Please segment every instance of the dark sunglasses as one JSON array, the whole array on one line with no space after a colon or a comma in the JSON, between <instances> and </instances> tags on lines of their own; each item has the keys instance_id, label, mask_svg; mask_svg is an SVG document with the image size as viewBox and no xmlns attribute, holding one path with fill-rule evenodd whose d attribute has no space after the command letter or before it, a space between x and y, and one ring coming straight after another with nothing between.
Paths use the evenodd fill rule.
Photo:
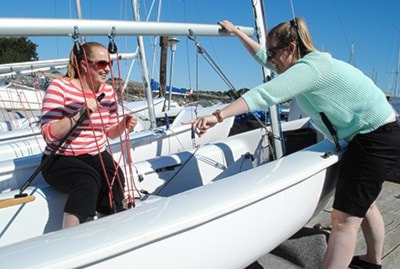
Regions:
<instances>
[{"instance_id":1,"label":"dark sunglasses","mask_svg":"<svg viewBox=\"0 0 400 269\"><path fill-rule=\"evenodd\" d=\"M266 52L267 56L267 59L271 59L275 57L276 53L278 50L286 48L288 46L284 45L286 46L279 46L269 49L268 48Z\"/></svg>"},{"instance_id":2,"label":"dark sunglasses","mask_svg":"<svg viewBox=\"0 0 400 269\"><path fill-rule=\"evenodd\" d=\"M103 60L97 61L93 61L89 60L89 62L93 63L96 67L98 69L105 69L107 66L111 68L113 64L113 61L108 62L108 61Z\"/></svg>"}]
</instances>

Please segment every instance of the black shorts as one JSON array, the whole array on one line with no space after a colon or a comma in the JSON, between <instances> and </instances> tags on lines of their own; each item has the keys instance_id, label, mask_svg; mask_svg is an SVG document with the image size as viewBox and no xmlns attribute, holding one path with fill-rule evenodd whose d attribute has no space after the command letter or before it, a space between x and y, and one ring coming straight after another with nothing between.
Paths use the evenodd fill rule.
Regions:
<instances>
[{"instance_id":1,"label":"black shorts","mask_svg":"<svg viewBox=\"0 0 400 269\"><path fill-rule=\"evenodd\" d=\"M372 132L355 136L349 144L347 150L344 155L337 184L333 208L357 217L364 217L371 204L376 200L382 188L382 185L385 180L400 181L400 126L396 121L382 126Z\"/></svg>"},{"instance_id":2,"label":"black shorts","mask_svg":"<svg viewBox=\"0 0 400 269\"><path fill-rule=\"evenodd\" d=\"M48 165L42 171L43 178L50 186L63 193L69 194L63 211L84 218L95 216L96 211L105 214L111 214L115 208L120 211L122 207L124 186L124 176L122 171L107 151L104 151L97 155L91 155L87 154L78 156L67 156L55 155ZM110 185L112 190L112 195L110 195ZM119 176L115 177L116 173Z\"/></svg>"}]
</instances>

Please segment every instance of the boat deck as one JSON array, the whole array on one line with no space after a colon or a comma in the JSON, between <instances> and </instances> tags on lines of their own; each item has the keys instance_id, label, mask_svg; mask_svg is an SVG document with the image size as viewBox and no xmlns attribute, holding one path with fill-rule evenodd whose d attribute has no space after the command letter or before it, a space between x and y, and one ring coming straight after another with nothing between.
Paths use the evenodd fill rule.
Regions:
<instances>
[{"instance_id":1,"label":"boat deck","mask_svg":"<svg viewBox=\"0 0 400 269\"><path fill-rule=\"evenodd\" d=\"M329 228L332 199L325 208L316 216L297 234L288 240L271 252L266 254L245 269L254 269L295 268L319 268L321 263L327 246L326 242L329 235L329 231L323 229ZM385 182L381 193L377 200L377 204L383 216L385 224L385 240L382 267L386 269L395 269L399 268L400 260L400 235L399 231L400 223L400 184L392 182ZM365 253L366 246L361 229L358 234L358 238L356 248L356 255ZM322 229L318 229L314 226L322 227Z\"/></svg>"}]
</instances>

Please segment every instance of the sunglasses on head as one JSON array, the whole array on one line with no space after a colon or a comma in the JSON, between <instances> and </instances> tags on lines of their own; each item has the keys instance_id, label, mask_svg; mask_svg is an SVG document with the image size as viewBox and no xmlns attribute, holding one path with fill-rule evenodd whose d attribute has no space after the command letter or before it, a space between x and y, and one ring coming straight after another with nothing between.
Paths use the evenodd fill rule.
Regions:
<instances>
[{"instance_id":1,"label":"sunglasses on head","mask_svg":"<svg viewBox=\"0 0 400 269\"><path fill-rule=\"evenodd\" d=\"M274 58L276 54L276 53L278 50L286 48L288 46L276 46L276 47L269 49L267 49L266 54L267 54L267 58L270 59Z\"/></svg>"},{"instance_id":2,"label":"sunglasses on head","mask_svg":"<svg viewBox=\"0 0 400 269\"><path fill-rule=\"evenodd\" d=\"M98 69L103 69L107 67L107 66L111 68L113 64L113 61L107 61L103 60L97 61L93 61L89 60L89 62L93 63L96 67Z\"/></svg>"}]
</instances>

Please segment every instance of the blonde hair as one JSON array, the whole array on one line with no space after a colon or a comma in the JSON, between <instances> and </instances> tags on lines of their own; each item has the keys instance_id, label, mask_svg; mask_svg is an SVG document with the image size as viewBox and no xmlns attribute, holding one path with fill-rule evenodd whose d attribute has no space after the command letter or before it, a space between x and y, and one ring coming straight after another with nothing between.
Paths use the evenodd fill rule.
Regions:
<instances>
[{"instance_id":1,"label":"blonde hair","mask_svg":"<svg viewBox=\"0 0 400 269\"><path fill-rule=\"evenodd\" d=\"M296 17L292 20L288 22L284 22L279 24L269 31L267 38L268 39L277 41L277 46L288 46L291 42L295 42L299 49L300 59L310 52L314 51L315 49L312 42L311 36L306 25L305 21L301 18Z\"/></svg>"},{"instance_id":2,"label":"blonde hair","mask_svg":"<svg viewBox=\"0 0 400 269\"><path fill-rule=\"evenodd\" d=\"M102 48L106 48L105 46L99 43L95 42L85 42L87 43L79 44L80 43L75 43L70 53L69 62L67 67L67 71L66 76L71 79L76 78L78 78L78 76L80 72L79 67L80 69L80 64L82 60L86 60L91 58L93 50L93 48L99 47Z\"/></svg>"}]
</instances>

